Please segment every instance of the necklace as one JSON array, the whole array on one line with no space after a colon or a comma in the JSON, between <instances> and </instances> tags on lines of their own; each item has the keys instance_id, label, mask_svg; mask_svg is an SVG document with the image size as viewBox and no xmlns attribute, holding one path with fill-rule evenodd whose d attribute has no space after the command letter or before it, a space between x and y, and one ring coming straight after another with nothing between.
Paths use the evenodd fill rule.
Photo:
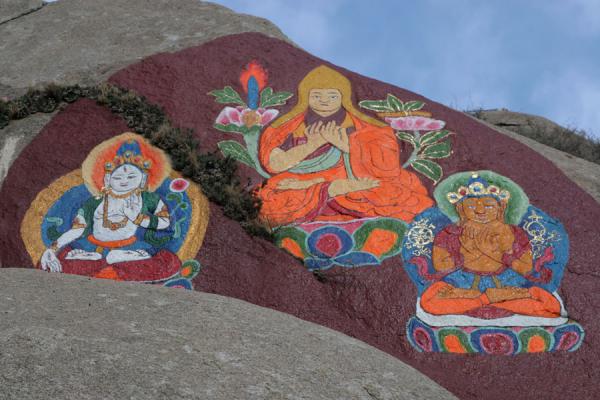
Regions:
<instances>
[{"instance_id":1,"label":"necklace","mask_svg":"<svg viewBox=\"0 0 600 400\"><path fill-rule=\"evenodd\" d=\"M116 199L122 199L130 197L133 194L137 195L143 191L139 188L133 190L124 194L118 194L112 191L113 190L109 188L105 188L104 187L103 192L106 198L107 194Z\"/></svg>"},{"instance_id":2,"label":"necklace","mask_svg":"<svg viewBox=\"0 0 600 400\"><path fill-rule=\"evenodd\" d=\"M117 222L113 222L108 219L108 208L109 204L108 199L109 196L113 198L120 199L128 198L133 194L138 194L142 191L139 188L122 195L116 194L110 189L103 189L104 194L103 199L103 227L107 228L113 231L120 229L126 226L128 221L128 217L124 217L121 221Z\"/></svg>"}]
</instances>

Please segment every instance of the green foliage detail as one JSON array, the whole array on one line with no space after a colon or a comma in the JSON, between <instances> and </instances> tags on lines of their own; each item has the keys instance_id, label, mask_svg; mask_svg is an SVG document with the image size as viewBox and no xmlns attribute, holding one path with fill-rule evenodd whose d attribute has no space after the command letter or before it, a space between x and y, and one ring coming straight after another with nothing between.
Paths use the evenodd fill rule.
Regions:
<instances>
[{"instance_id":1,"label":"green foliage detail","mask_svg":"<svg viewBox=\"0 0 600 400\"><path fill-rule=\"evenodd\" d=\"M420 144L422 146L426 146L437 142L444 139L450 135L452 134L452 133L446 130L442 130L440 131L434 131L428 132L421 137Z\"/></svg>"},{"instance_id":2,"label":"green foliage detail","mask_svg":"<svg viewBox=\"0 0 600 400\"><path fill-rule=\"evenodd\" d=\"M166 199L170 201L176 202L179 205L183 200L181 193L177 192L171 192L166 195Z\"/></svg>"},{"instance_id":3,"label":"green foliage detail","mask_svg":"<svg viewBox=\"0 0 600 400\"><path fill-rule=\"evenodd\" d=\"M359 106L363 108L377 112L388 112L393 111L390 106L386 100L364 100L359 102Z\"/></svg>"},{"instance_id":4,"label":"green foliage detail","mask_svg":"<svg viewBox=\"0 0 600 400\"><path fill-rule=\"evenodd\" d=\"M217 129L224 132L231 133L238 133L242 134L246 131L245 126L238 126L234 124L230 124L226 125L215 123L213 126Z\"/></svg>"},{"instance_id":5,"label":"green foliage detail","mask_svg":"<svg viewBox=\"0 0 600 400\"><path fill-rule=\"evenodd\" d=\"M423 159L417 159L410 164L415 170L424 175L436 183L442 178L443 172L441 166L435 162L429 160Z\"/></svg>"},{"instance_id":6,"label":"green foliage detail","mask_svg":"<svg viewBox=\"0 0 600 400\"><path fill-rule=\"evenodd\" d=\"M50 226L46 231L46 235L49 240L53 242L54 241L58 239L62 234L58 231L56 226Z\"/></svg>"},{"instance_id":7,"label":"green foliage detail","mask_svg":"<svg viewBox=\"0 0 600 400\"><path fill-rule=\"evenodd\" d=\"M59 232L57 228L63 225L64 222L62 218L58 217L46 217L47 221L53 225L46 230L46 234L47 238L51 241L54 241L58 239L62 234L63 233Z\"/></svg>"},{"instance_id":8,"label":"green foliage detail","mask_svg":"<svg viewBox=\"0 0 600 400\"><path fill-rule=\"evenodd\" d=\"M450 143L447 141L431 145L425 148L420 155L420 157L427 158L431 158L436 159L449 157L452 152Z\"/></svg>"},{"instance_id":9,"label":"green foliage detail","mask_svg":"<svg viewBox=\"0 0 600 400\"><path fill-rule=\"evenodd\" d=\"M246 149L240 143L230 140L226 141L222 141L217 144L224 156L233 158L235 160L243 163L251 167L255 168L254 162L252 158Z\"/></svg>"},{"instance_id":10,"label":"green foliage detail","mask_svg":"<svg viewBox=\"0 0 600 400\"><path fill-rule=\"evenodd\" d=\"M269 107L285 105L287 100L293 96L293 93L287 92L281 92L273 93L273 89L271 87L267 87L260 93L260 106L263 108L267 108Z\"/></svg>"},{"instance_id":11,"label":"green foliage detail","mask_svg":"<svg viewBox=\"0 0 600 400\"><path fill-rule=\"evenodd\" d=\"M425 103L420 101L410 101L404 104L403 112L404 111L416 111L420 110L424 107Z\"/></svg>"},{"instance_id":12,"label":"green foliage detail","mask_svg":"<svg viewBox=\"0 0 600 400\"><path fill-rule=\"evenodd\" d=\"M399 131L394 132L399 139L410 143L415 147L417 146L416 139L412 134L405 132Z\"/></svg>"},{"instance_id":13,"label":"green foliage detail","mask_svg":"<svg viewBox=\"0 0 600 400\"><path fill-rule=\"evenodd\" d=\"M385 100L364 100L359 102L359 106L363 108L377 112L406 112L417 111L422 109L425 105L425 103L420 101L409 101L404 103L397 97L392 94L388 93Z\"/></svg>"},{"instance_id":14,"label":"green foliage detail","mask_svg":"<svg viewBox=\"0 0 600 400\"><path fill-rule=\"evenodd\" d=\"M208 93L216 98L215 99L218 103L227 104L235 104L243 106L246 106L246 103L242 99L240 95L230 86L226 86L226 87L220 90L214 90Z\"/></svg>"},{"instance_id":15,"label":"green foliage detail","mask_svg":"<svg viewBox=\"0 0 600 400\"><path fill-rule=\"evenodd\" d=\"M404 103L395 96L391 94L387 94L387 96L386 100L389 108L394 111L403 111L405 106Z\"/></svg>"}]
</instances>

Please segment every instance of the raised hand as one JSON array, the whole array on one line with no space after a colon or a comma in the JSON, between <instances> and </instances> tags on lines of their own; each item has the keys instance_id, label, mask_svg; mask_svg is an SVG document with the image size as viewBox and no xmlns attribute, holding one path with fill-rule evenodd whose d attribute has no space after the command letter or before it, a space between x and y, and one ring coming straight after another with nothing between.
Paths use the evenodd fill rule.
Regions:
<instances>
[{"instance_id":1,"label":"raised hand","mask_svg":"<svg viewBox=\"0 0 600 400\"><path fill-rule=\"evenodd\" d=\"M312 124L305 128L304 134L307 139L307 143L312 147L316 149L320 147L326 143L326 141L321 133L324 124L320 121Z\"/></svg>"},{"instance_id":2,"label":"raised hand","mask_svg":"<svg viewBox=\"0 0 600 400\"><path fill-rule=\"evenodd\" d=\"M51 249L46 249L43 254L40 261L42 269L46 271L55 272L62 272L62 266L56 255L55 251Z\"/></svg>"},{"instance_id":3,"label":"raised hand","mask_svg":"<svg viewBox=\"0 0 600 400\"><path fill-rule=\"evenodd\" d=\"M349 152L349 144L347 132L346 128L342 128L337 125L334 120L324 125L321 131L321 134L325 141L332 144L332 145L345 152Z\"/></svg>"},{"instance_id":4,"label":"raised hand","mask_svg":"<svg viewBox=\"0 0 600 400\"><path fill-rule=\"evenodd\" d=\"M122 211L123 213L129 220L134 221L136 220L140 213L142 208L142 202L141 195L137 194L132 194L124 203Z\"/></svg>"}]
</instances>

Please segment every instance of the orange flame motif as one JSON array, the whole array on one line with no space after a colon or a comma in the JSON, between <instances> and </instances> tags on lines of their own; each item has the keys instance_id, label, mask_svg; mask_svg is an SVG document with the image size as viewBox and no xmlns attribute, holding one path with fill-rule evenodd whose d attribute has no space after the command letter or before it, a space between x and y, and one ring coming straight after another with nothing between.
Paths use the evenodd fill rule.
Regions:
<instances>
[{"instance_id":1,"label":"orange flame motif","mask_svg":"<svg viewBox=\"0 0 600 400\"><path fill-rule=\"evenodd\" d=\"M248 90L248 84L249 78L253 76L257 81L259 86L259 90L262 90L266 85L268 77L268 73L256 60L252 60L246 67L242 72L240 76L240 82L246 94Z\"/></svg>"}]
</instances>

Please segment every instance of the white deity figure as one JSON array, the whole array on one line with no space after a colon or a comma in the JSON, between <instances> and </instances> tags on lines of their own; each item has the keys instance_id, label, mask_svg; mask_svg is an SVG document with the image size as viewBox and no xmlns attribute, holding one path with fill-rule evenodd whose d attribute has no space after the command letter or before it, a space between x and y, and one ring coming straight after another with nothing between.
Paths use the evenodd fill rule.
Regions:
<instances>
[{"instance_id":1,"label":"white deity figure","mask_svg":"<svg viewBox=\"0 0 600 400\"><path fill-rule=\"evenodd\" d=\"M106 263L111 264L123 262L143 260L151 258L156 249L147 234L170 227L170 214L168 208L159 195L148 190L148 178L152 164L151 160L144 159L138 141L133 139L127 139L120 144L112 160L104 162L103 186L100 196L91 196L78 211L70 229L65 232L49 247L44 252L41 259L41 269L62 273L62 266L57 254L64 247L84 238L82 248L74 248L67 253L65 260L99 260L105 257ZM145 230L144 240L140 240L137 234L140 227Z\"/></svg>"}]
</instances>

